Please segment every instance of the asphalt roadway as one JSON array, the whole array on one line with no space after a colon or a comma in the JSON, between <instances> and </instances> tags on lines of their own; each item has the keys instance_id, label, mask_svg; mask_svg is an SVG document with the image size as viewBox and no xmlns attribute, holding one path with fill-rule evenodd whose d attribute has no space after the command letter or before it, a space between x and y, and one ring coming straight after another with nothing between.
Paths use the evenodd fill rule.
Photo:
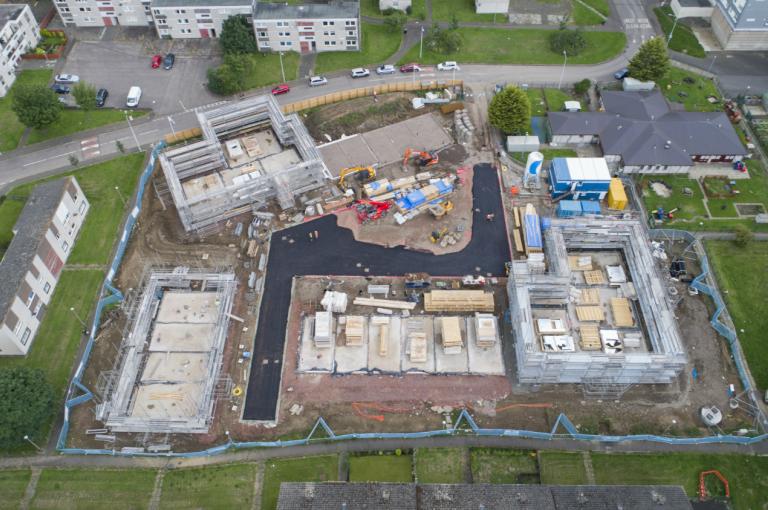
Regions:
<instances>
[{"instance_id":1,"label":"asphalt roadway","mask_svg":"<svg viewBox=\"0 0 768 510\"><path fill-rule=\"evenodd\" d=\"M274 233L272 238L263 295L269 298L262 301L243 416L245 420L271 421L276 419L288 312L290 304L291 279L298 275L400 276L410 272L425 272L437 276L459 276L474 273L503 276L505 263L510 260L508 237L505 226L497 171L489 164L481 164L474 167L473 190L473 222L472 237L467 247L460 252L437 256L400 247L390 248L356 241L351 231L337 226L335 215L328 215L316 220ZM319 239L310 241L309 232L319 232ZM489 221L485 219L487 214L494 214L497 220Z\"/></svg>"}]
</instances>

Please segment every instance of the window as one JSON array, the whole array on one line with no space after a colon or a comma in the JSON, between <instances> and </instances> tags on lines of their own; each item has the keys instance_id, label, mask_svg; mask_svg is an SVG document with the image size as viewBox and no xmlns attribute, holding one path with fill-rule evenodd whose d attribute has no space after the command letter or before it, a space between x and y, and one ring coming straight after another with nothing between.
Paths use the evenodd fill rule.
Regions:
<instances>
[{"instance_id":1,"label":"window","mask_svg":"<svg viewBox=\"0 0 768 510\"><path fill-rule=\"evenodd\" d=\"M189 24L189 20L187 19L178 19L178 23L183 25L185 24Z\"/></svg>"},{"instance_id":2,"label":"window","mask_svg":"<svg viewBox=\"0 0 768 510\"><path fill-rule=\"evenodd\" d=\"M327 46L334 46L336 45L336 41L324 41L324 45Z\"/></svg>"},{"instance_id":3,"label":"window","mask_svg":"<svg viewBox=\"0 0 768 510\"><path fill-rule=\"evenodd\" d=\"M333 21L323 21L323 26L334 26L335 24L335 22Z\"/></svg>"},{"instance_id":4,"label":"window","mask_svg":"<svg viewBox=\"0 0 768 510\"><path fill-rule=\"evenodd\" d=\"M165 25L167 24L167 20L163 19L158 19L157 22L158 25ZM84 203L83 205L85 205Z\"/></svg>"},{"instance_id":5,"label":"window","mask_svg":"<svg viewBox=\"0 0 768 510\"><path fill-rule=\"evenodd\" d=\"M259 37L267 37L267 32L265 31L262 31L258 32Z\"/></svg>"},{"instance_id":6,"label":"window","mask_svg":"<svg viewBox=\"0 0 768 510\"><path fill-rule=\"evenodd\" d=\"M35 295L34 291L30 291L28 295L26 303L27 307L29 307L32 303L35 297Z\"/></svg>"},{"instance_id":7,"label":"window","mask_svg":"<svg viewBox=\"0 0 768 510\"><path fill-rule=\"evenodd\" d=\"M180 29L180 33L183 34L191 34L191 29L182 28L184 29Z\"/></svg>"},{"instance_id":8,"label":"window","mask_svg":"<svg viewBox=\"0 0 768 510\"><path fill-rule=\"evenodd\" d=\"M278 32L278 36L283 37L290 37L291 35L291 33L289 32Z\"/></svg>"},{"instance_id":9,"label":"window","mask_svg":"<svg viewBox=\"0 0 768 510\"><path fill-rule=\"evenodd\" d=\"M212 16L209 14L197 14L197 18L206 19L210 18Z\"/></svg>"},{"instance_id":10,"label":"window","mask_svg":"<svg viewBox=\"0 0 768 510\"><path fill-rule=\"evenodd\" d=\"M69 248L69 244L67 241L63 241L62 244L62 248L64 252L67 252Z\"/></svg>"},{"instance_id":11,"label":"window","mask_svg":"<svg viewBox=\"0 0 768 510\"><path fill-rule=\"evenodd\" d=\"M347 31L347 35L349 36L353 36L355 35L355 31L353 31L349 30L351 31Z\"/></svg>"},{"instance_id":12,"label":"window","mask_svg":"<svg viewBox=\"0 0 768 510\"><path fill-rule=\"evenodd\" d=\"M50 283L46 282L44 285L43 290L45 294L49 294L51 287Z\"/></svg>"},{"instance_id":13,"label":"window","mask_svg":"<svg viewBox=\"0 0 768 510\"><path fill-rule=\"evenodd\" d=\"M25 328L25 330L21 338L20 337L20 342L22 345L26 345L31 335L31 331L30 328Z\"/></svg>"},{"instance_id":14,"label":"window","mask_svg":"<svg viewBox=\"0 0 768 510\"><path fill-rule=\"evenodd\" d=\"M277 27L285 27L289 26L288 23L289 22L282 21L278 21L276 24Z\"/></svg>"},{"instance_id":15,"label":"window","mask_svg":"<svg viewBox=\"0 0 768 510\"><path fill-rule=\"evenodd\" d=\"M356 21L354 20L349 20L345 22L346 27L347 26L356 26Z\"/></svg>"},{"instance_id":16,"label":"window","mask_svg":"<svg viewBox=\"0 0 768 510\"><path fill-rule=\"evenodd\" d=\"M323 35L326 36L335 36L335 31L324 31Z\"/></svg>"},{"instance_id":17,"label":"window","mask_svg":"<svg viewBox=\"0 0 768 510\"><path fill-rule=\"evenodd\" d=\"M347 46L356 46L356 42L352 40L347 40L346 43Z\"/></svg>"},{"instance_id":18,"label":"window","mask_svg":"<svg viewBox=\"0 0 768 510\"><path fill-rule=\"evenodd\" d=\"M281 41L280 44L280 46L292 46L292 42L290 41Z\"/></svg>"},{"instance_id":19,"label":"window","mask_svg":"<svg viewBox=\"0 0 768 510\"><path fill-rule=\"evenodd\" d=\"M157 15L161 15L161 11L158 9L154 9L154 14Z\"/></svg>"},{"instance_id":20,"label":"window","mask_svg":"<svg viewBox=\"0 0 768 510\"><path fill-rule=\"evenodd\" d=\"M177 14L184 14L187 12L183 9L176 9L175 12Z\"/></svg>"}]
</instances>

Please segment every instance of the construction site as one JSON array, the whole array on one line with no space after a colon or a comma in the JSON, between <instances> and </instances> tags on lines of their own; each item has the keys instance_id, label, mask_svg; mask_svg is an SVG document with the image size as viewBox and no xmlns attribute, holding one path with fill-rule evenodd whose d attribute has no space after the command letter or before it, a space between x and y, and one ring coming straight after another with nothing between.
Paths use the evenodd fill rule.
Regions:
<instances>
[{"instance_id":1,"label":"construction site","mask_svg":"<svg viewBox=\"0 0 768 510\"><path fill-rule=\"evenodd\" d=\"M699 267L687 244L675 239L653 241L625 185L605 174L600 158L584 157L550 161L534 150L525 164L496 159L481 107L474 100L461 102L455 90L443 93L422 113L366 119L368 130L330 140L315 128L311 137L296 114L284 116L273 97L255 97L197 114L201 129L163 149L115 283L127 298L104 320L83 380L99 397L73 409L71 444L158 451L190 451L228 441L303 436L321 415L339 432L428 430L443 427L459 408L469 409L480 426L548 431L561 412L587 431L627 434L638 427L700 434L748 426L753 418L746 405L729 409L715 428L701 422L702 408L728 409L729 399L739 398L737 373L726 347L709 324L707 298L687 290ZM550 171L568 166L572 175L596 175L588 190L556 176L566 191L550 189ZM342 103L319 107L313 115L345 111ZM671 272L671 263L687 259L687 273Z\"/></svg>"}]
</instances>

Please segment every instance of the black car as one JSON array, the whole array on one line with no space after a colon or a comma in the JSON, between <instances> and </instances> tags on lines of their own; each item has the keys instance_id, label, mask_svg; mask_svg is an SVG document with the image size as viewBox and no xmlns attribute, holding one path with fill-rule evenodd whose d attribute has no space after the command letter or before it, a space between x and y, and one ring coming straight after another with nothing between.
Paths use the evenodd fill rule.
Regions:
<instances>
[{"instance_id":1,"label":"black car","mask_svg":"<svg viewBox=\"0 0 768 510\"><path fill-rule=\"evenodd\" d=\"M172 53L168 53L164 58L163 63L163 67L165 70L169 70L173 67L175 60L175 55Z\"/></svg>"},{"instance_id":2,"label":"black car","mask_svg":"<svg viewBox=\"0 0 768 510\"><path fill-rule=\"evenodd\" d=\"M68 86L57 83L56 83L51 86L51 88L55 93L60 94L69 94L71 90Z\"/></svg>"},{"instance_id":3,"label":"black car","mask_svg":"<svg viewBox=\"0 0 768 510\"><path fill-rule=\"evenodd\" d=\"M108 92L106 88L102 88L97 91L96 98L96 103L97 107L103 107L105 104L106 100L108 96Z\"/></svg>"}]
</instances>

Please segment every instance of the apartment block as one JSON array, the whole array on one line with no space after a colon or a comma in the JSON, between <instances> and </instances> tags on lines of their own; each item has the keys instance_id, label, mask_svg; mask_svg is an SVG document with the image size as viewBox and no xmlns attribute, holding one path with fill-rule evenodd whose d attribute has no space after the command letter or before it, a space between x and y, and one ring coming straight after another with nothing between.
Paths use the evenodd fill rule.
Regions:
<instances>
[{"instance_id":1,"label":"apartment block","mask_svg":"<svg viewBox=\"0 0 768 510\"><path fill-rule=\"evenodd\" d=\"M25 4L2 4L0 8L0 98L6 94L15 80L15 70L23 55L35 47L40 39L38 25L29 6Z\"/></svg>"},{"instance_id":2,"label":"apartment block","mask_svg":"<svg viewBox=\"0 0 768 510\"><path fill-rule=\"evenodd\" d=\"M768 49L768 0L714 0L715 8L712 13L711 24L714 33L724 50L760 51Z\"/></svg>"},{"instance_id":3,"label":"apartment block","mask_svg":"<svg viewBox=\"0 0 768 510\"><path fill-rule=\"evenodd\" d=\"M158 35L162 38L215 38L220 36L224 21L231 16L238 15L245 15L250 18L253 11L253 0L152 0L152 11Z\"/></svg>"},{"instance_id":4,"label":"apartment block","mask_svg":"<svg viewBox=\"0 0 768 510\"><path fill-rule=\"evenodd\" d=\"M87 27L104 26L148 26L153 22L150 5L150 0L53 0L63 22L67 26Z\"/></svg>"},{"instance_id":5,"label":"apartment block","mask_svg":"<svg viewBox=\"0 0 768 510\"><path fill-rule=\"evenodd\" d=\"M0 350L0 356L26 355L32 344L61 274L62 269L73 247L89 208L89 203L75 178L70 176L40 184L31 193L13 229L14 236L0 263Z\"/></svg>"},{"instance_id":6,"label":"apartment block","mask_svg":"<svg viewBox=\"0 0 768 510\"><path fill-rule=\"evenodd\" d=\"M509 0L475 0L475 11L479 14L507 14L509 9Z\"/></svg>"},{"instance_id":7,"label":"apartment block","mask_svg":"<svg viewBox=\"0 0 768 510\"><path fill-rule=\"evenodd\" d=\"M331 1L326 3L293 5L282 3L257 2L254 9L253 20L259 51L293 51L304 53L330 51L356 51L360 49L360 38L359 1Z\"/></svg>"}]
</instances>

